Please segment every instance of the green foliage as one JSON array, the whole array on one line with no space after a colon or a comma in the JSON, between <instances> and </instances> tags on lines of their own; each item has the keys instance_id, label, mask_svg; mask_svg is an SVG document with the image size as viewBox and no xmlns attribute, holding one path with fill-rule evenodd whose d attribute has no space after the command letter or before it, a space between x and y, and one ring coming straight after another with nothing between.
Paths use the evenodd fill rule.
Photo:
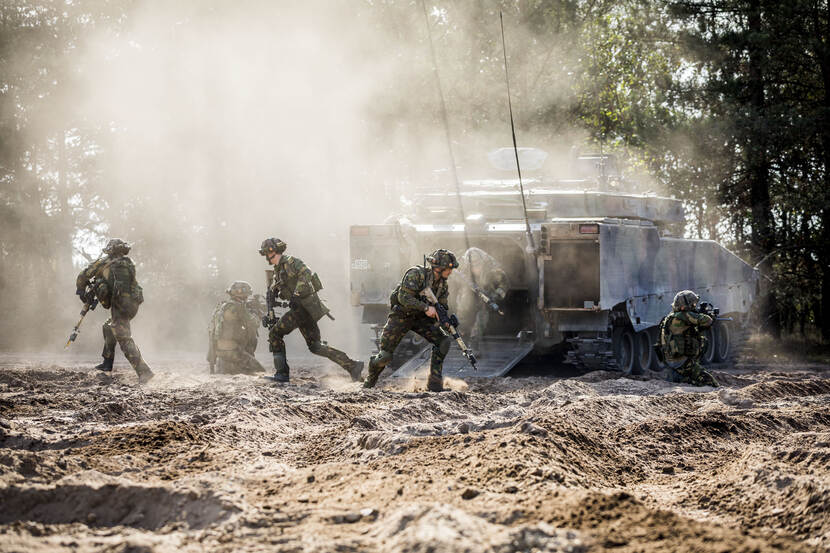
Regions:
<instances>
[{"instance_id":1,"label":"green foliage","mask_svg":"<svg viewBox=\"0 0 830 553\"><path fill-rule=\"evenodd\" d=\"M716 239L756 262L771 281L761 318L775 330L805 333L818 326L830 340L830 108L830 26L827 0L694 0L655 2L647 0L502 0L464 3L439 0L426 2L427 18L435 49L454 142L462 169L487 148L505 146L510 140L498 13L503 11L519 145L601 148L618 155L644 182L642 188L682 198L688 209L687 236ZM79 235L91 243L109 233L141 235L136 249L154 253L138 268L158 298L184 309L188 300L206 295L188 275L207 272L223 287L229 267L216 245L221 232L180 206L195 191L149 168L150 184L116 172L107 161L123 130L89 119L77 107L93 85L84 54L90 32L107 33L115 44L125 43L135 7L131 2L88 1L64 3L16 0L0 4L0 290L0 301L20 314L38 298L53 302L65 292ZM400 162L398 179L430 179L442 122L421 4L410 0L387 0L349 4L365 42L356 48L374 69L367 78L362 147ZM228 181L257 177L246 168L225 168L220 158L234 147L218 139L189 145L185 155L204 155L211 178ZM181 23L209 17L211 9L194 0L176 5ZM208 207L241 210L245 202L199 189ZM142 212L151 206L165 215L164 231L143 232ZM242 20L264 6L252 1L239 9ZM196 126L184 139L203 140ZM112 180L134 194L113 191ZM366 168L366 181L382 177ZM35 313L22 326L37 323ZM14 334L0 328L0 337Z\"/></svg>"}]
</instances>

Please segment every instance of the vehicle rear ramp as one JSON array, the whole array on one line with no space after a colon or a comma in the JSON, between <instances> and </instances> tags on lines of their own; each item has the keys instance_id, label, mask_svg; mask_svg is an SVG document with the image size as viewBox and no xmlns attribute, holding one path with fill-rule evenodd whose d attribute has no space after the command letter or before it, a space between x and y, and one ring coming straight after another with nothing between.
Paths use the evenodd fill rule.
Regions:
<instances>
[{"instance_id":1,"label":"vehicle rear ramp","mask_svg":"<svg viewBox=\"0 0 830 553\"><path fill-rule=\"evenodd\" d=\"M467 359L463 355L457 343L453 342L443 365L443 376L457 378L473 377L480 378L490 378L504 376L517 364L533 350L533 343L510 336L486 337L481 341L479 350L474 351L477 360L478 370L474 370ZM432 345L427 345L401 366L390 376L394 378L411 378L426 375L429 367Z\"/></svg>"}]
</instances>

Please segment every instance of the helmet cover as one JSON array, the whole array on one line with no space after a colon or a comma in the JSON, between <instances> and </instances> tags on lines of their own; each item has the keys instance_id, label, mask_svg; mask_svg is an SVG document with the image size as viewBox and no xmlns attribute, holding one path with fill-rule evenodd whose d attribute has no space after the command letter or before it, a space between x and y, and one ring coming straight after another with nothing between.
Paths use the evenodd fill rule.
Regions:
<instances>
[{"instance_id":1,"label":"helmet cover","mask_svg":"<svg viewBox=\"0 0 830 553\"><path fill-rule=\"evenodd\" d=\"M433 267L444 269L454 269L460 267L456 257L453 252L445 249L438 249L431 254L426 258L427 262Z\"/></svg>"},{"instance_id":2,"label":"helmet cover","mask_svg":"<svg viewBox=\"0 0 830 553\"><path fill-rule=\"evenodd\" d=\"M287 248L287 244L278 238L268 238L263 241L259 250L260 255L268 257L269 254L272 253L282 254Z\"/></svg>"}]
</instances>

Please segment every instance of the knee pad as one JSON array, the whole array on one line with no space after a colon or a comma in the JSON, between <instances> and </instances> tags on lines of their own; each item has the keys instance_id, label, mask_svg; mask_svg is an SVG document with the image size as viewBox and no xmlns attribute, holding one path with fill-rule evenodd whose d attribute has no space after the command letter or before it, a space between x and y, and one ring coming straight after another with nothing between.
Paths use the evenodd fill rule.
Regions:
<instances>
[{"instance_id":1,"label":"knee pad","mask_svg":"<svg viewBox=\"0 0 830 553\"><path fill-rule=\"evenodd\" d=\"M441 340L436 347L438 351L442 357L446 355L450 347L452 340L449 336L444 336Z\"/></svg>"},{"instance_id":2,"label":"knee pad","mask_svg":"<svg viewBox=\"0 0 830 553\"><path fill-rule=\"evenodd\" d=\"M374 367L383 368L393 359L393 354L390 352L381 349L377 354L373 356L369 364Z\"/></svg>"}]
</instances>

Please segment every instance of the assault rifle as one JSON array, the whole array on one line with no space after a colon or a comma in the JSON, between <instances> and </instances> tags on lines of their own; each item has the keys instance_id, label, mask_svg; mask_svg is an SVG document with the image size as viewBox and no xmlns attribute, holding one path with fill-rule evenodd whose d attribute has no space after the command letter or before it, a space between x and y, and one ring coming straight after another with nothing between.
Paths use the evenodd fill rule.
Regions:
<instances>
[{"instance_id":1,"label":"assault rifle","mask_svg":"<svg viewBox=\"0 0 830 553\"><path fill-rule=\"evenodd\" d=\"M429 302L431 306L435 308L442 332L452 337L458 344L463 354L467 359L475 370L477 370L477 362L473 352L465 344L457 329L459 322L455 314L450 314L444 306L440 304L431 288L427 287L423 294Z\"/></svg>"},{"instance_id":2,"label":"assault rifle","mask_svg":"<svg viewBox=\"0 0 830 553\"><path fill-rule=\"evenodd\" d=\"M707 302L702 302L697 312L708 315L714 318L718 318L719 312L720 312L719 308L715 308L711 303Z\"/></svg>"},{"instance_id":3,"label":"assault rifle","mask_svg":"<svg viewBox=\"0 0 830 553\"><path fill-rule=\"evenodd\" d=\"M267 314L267 304L265 298L259 294L255 294L247 300L246 299L245 305L246 309L251 313L261 318Z\"/></svg>"},{"instance_id":4,"label":"assault rifle","mask_svg":"<svg viewBox=\"0 0 830 553\"><path fill-rule=\"evenodd\" d=\"M279 320L274 311L275 307L290 307L290 302L277 301L275 293L269 286L266 296L266 313L261 320L263 328L269 329L275 325L276 325Z\"/></svg>"},{"instance_id":5,"label":"assault rifle","mask_svg":"<svg viewBox=\"0 0 830 553\"><path fill-rule=\"evenodd\" d=\"M84 305L80 313L81 317L74 327L72 332L65 346L66 350L75 340L80 332L80 327L87 313L97 307L99 301L91 284L87 283L85 290L79 290L78 294L84 303Z\"/></svg>"},{"instance_id":6,"label":"assault rifle","mask_svg":"<svg viewBox=\"0 0 830 553\"><path fill-rule=\"evenodd\" d=\"M457 273L459 276L465 283L478 297L482 301L486 304L488 308L496 312L500 315L504 315L503 311L496 301L494 301L492 297L488 296L480 287L460 273Z\"/></svg>"}]
</instances>

